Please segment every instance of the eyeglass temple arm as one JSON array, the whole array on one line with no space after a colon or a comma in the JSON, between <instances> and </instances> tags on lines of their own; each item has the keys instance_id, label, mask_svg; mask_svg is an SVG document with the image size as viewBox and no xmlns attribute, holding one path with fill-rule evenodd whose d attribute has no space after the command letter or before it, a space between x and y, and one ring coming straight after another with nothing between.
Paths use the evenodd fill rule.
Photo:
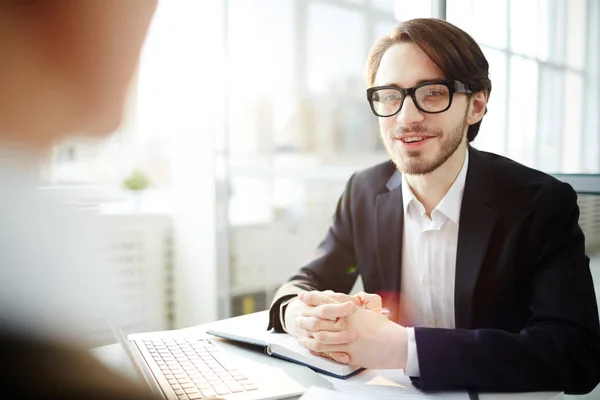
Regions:
<instances>
[{"instance_id":1,"label":"eyeglass temple arm","mask_svg":"<svg viewBox=\"0 0 600 400\"><path fill-rule=\"evenodd\" d=\"M466 85L459 81L455 81L455 90L456 92L469 94L473 92L466 86Z\"/></svg>"}]
</instances>

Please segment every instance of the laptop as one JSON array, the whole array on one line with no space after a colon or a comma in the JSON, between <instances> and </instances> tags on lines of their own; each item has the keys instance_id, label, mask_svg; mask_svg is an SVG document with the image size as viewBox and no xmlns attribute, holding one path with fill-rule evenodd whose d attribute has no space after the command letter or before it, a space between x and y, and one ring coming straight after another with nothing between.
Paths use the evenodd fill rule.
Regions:
<instances>
[{"instance_id":1,"label":"laptop","mask_svg":"<svg viewBox=\"0 0 600 400\"><path fill-rule=\"evenodd\" d=\"M286 374L283 370L240 357L220 348L217 343L204 334L174 331L133 334L126 337L121 329L113 327L116 337L127 354L132 367L136 370L138 376L160 397L171 400L191 400L215 397L231 400L258 400L279 399L298 396L305 392L306 388Z\"/></svg>"}]
</instances>

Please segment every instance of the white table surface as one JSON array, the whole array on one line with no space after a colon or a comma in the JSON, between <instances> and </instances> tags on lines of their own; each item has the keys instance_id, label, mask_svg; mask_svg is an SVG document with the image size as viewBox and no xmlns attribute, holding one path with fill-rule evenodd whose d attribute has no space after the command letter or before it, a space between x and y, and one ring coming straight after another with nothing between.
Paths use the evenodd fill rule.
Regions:
<instances>
[{"instance_id":1,"label":"white table surface","mask_svg":"<svg viewBox=\"0 0 600 400\"><path fill-rule=\"evenodd\" d=\"M239 346L220 339L215 339L219 346L237 356L244 357L263 364L283 369L286 373L306 387L315 386L344 392L353 385L362 385L377 376L381 376L393 381L410 387L410 381L403 374L401 370L367 370L346 380L341 380L317 373L308 368L265 355L260 351ZM571 396L555 392L506 394L502 393L484 393L478 395L481 400L555 400L561 399L576 400L584 400L600 399L600 385L589 394L582 396ZM127 355L118 343L113 345L103 346L92 350L93 354L107 365L121 372L128 374L133 374ZM257 322L264 321L265 329L269 319L266 311L261 312L235 318L240 322L240 326L256 325ZM207 330L219 323L219 321L187 328L181 330L186 332L202 334ZM373 390L376 390L377 386L373 386Z\"/></svg>"}]
</instances>

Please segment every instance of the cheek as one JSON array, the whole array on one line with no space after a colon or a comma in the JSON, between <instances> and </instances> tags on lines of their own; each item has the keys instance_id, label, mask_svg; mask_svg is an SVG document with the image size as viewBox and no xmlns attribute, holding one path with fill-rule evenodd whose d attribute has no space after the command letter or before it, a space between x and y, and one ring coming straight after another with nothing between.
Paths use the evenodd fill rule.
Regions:
<instances>
[{"instance_id":1,"label":"cheek","mask_svg":"<svg viewBox=\"0 0 600 400\"><path fill-rule=\"evenodd\" d=\"M385 136L395 128L395 121L393 117L389 117L391 118L378 118L378 121L380 129L380 133Z\"/></svg>"}]
</instances>

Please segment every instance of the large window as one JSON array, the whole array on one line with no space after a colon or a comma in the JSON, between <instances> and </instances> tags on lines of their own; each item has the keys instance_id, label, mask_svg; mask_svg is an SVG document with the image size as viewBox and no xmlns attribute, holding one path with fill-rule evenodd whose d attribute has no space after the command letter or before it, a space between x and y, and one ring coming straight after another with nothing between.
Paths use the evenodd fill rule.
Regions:
<instances>
[{"instance_id":1,"label":"large window","mask_svg":"<svg viewBox=\"0 0 600 400\"><path fill-rule=\"evenodd\" d=\"M476 147L502 154L528 165L548 172L595 173L600 171L598 138L599 134L598 116L600 87L598 83L599 38L597 26L600 22L598 2L582 0L504 0L488 1L466 0L447 0L447 19L470 33L482 47L490 63L492 91L488 109L480 134L474 143Z\"/></svg>"},{"instance_id":2,"label":"large window","mask_svg":"<svg viewBox=\"0 0 600 400\"><path fill-rule=\"evenodd\" d=\"M395 0L229 0L227 7L228 78L227 97L227 137L216 158L222 166L220 202L228 207L224 212L228 232L223 251L227 252L231 301L230 315L267 307L276 287L288 278L310 255L326 231L337 200L352 172L385 160L386 155L380 142L376 118L372 115L365 97L365 69L368 52L373 42L393 27L398 13L415 12L407 6L397 9Z\"/></svg>"},{"instance_id":3,"label":"large window","mask_svg":"<svg viewBox=\"0 0 600 400\"><path fill-rule=\"evenodd\" d=\"M326 232L336 203L351 173L389 159L380 142L377 123L366 102L364 78L367 54L372 44L401 20L440 14L472 35L488 58L493 90L476 147L498 153L551 173L600 172L600 1L590 0L219 0L162 3L152 26L124 123L117 136L99 146L73 140L60 146L47 173L51 182L105 182L108 186L121 187L120 182L134 167L146 171L155 187L176 199L189 199L189 209L212 218L215 205L219 258L219 317L266 308L275 288L304 263ZM200 243L186 231L178 236L195 248ZM199 224L188 218L180 218L190 230ZM190 271L197 269L199 258L187 262ZM166 200L167 210L178 211Z\"/></svg>"}]
</instances>

